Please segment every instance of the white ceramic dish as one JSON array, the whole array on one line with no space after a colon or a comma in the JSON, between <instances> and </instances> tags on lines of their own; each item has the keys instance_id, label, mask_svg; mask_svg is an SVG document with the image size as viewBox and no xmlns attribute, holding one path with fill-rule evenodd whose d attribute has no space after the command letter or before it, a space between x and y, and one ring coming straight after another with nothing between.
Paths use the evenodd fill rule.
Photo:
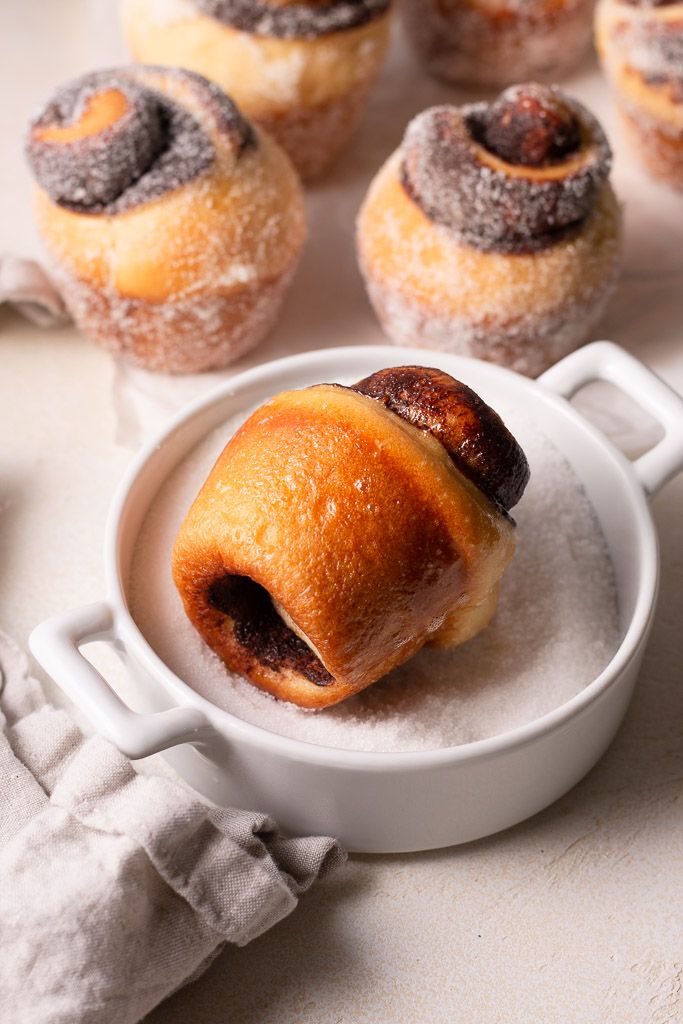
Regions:
<instances>
[{"instance_id":1,"label":"white ceramic dish","mask_svg":"<svg viewBox=\"0 0 683 1024\"><path fill-rule=\"evenodd\" d=\"M437 848L482 837L525 819L562 795L592 767L614 736L630 700L654 614L658 582L658 545L646 499L683 468L683 400L642 364L610 342L598 342L577 351L534 381L493 365L430 351L382 346L326 350L291 357L245 372L185 411L138 456L122 483L110 511L105 546L108 599L52 618L35 628L29 644L38 661L101 732L133 759L160 751L190 785L218 804L255 808L272 813L282 827L295 832L337 835L351 851L392 852ZM496 737L446 749L405 753L363 752L335 749L287 738L248 724L203 699L178 678L147 644L128 612L125 589L134 543L150 502L172 468L213 428L240 411L282 390L326 381L359 379L384 366L412 364L436 365L467 383L495 408L499 397L522 403L526 413L566 457L581 480L601 524L615 568L622 640L607 668L572 700L541 718ZM664 435L655 447L631 463L569 404L568 398L583 385L598 379L611 381L645 407L663 425ZM136 711L126 706L78 649L94 639L110 640L122 652L136 684Z\"/></svg>"}]
</instances>

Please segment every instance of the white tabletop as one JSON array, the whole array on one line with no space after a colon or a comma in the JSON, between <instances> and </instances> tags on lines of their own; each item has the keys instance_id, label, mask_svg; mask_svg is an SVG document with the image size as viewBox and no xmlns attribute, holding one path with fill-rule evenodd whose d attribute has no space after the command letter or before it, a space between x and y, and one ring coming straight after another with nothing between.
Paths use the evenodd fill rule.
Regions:
<instances>
[{"instance_id":1,"label":"white tabletop","mask_svg":"<svg viewBox=\"0 0 683 1024\"><path fill-rule=\"evenodd\" d=\"M683 478L664 487L651 506L661 539L662 581L659 609L634 700L617 738L596 768L564 798L531 820L501 834L461 847L412 855L352 856L346 869L308 894L292 916L244 949L227 949L198 982L175 995L147 1018L157 1024L183 1021L261 1024L411 1024L465 1022L532 1024L667 1024L682 1020L683 898L681 595L683 591ZM0 626L24 647L32 627L50 614L103 597L102 539L109 502L121 475L142 440L173 410L230 374L171 380L122 368L71 328L43 332L2 308L0 322ZM353 253L353 218L373 172L398 142L408 117L436 101L464 99L466 94L436 85L417 70L397 31L384 73L353 145L329 177L309 192L311 239L280 322L269 340L230 372L292 351L383 340L363 292ZM624 277L598 333L628 348L683 394L683 198L644 179L624 145L601 79L592 59L564 84L601 117L617 153L613 178L626 210ZM23 0L3 11L0 194L1 251L41 255L31 218L29 177L20 151L26 117L54 86L88 68L117 62L123 55L110 2ZM613 434L632 432L628 408L597 409Z\"/></svg>"}]
</instances>

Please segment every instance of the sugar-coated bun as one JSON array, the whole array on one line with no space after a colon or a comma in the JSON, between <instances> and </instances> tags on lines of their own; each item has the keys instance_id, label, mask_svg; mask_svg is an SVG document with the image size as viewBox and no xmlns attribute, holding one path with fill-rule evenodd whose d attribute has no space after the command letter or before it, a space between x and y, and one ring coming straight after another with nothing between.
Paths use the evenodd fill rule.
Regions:
<instances>
[{"instance_id":1,"label":"sugar-coated bun","mask_svg":"<svg viewBox=\"0 0 683 1024\"><path fill-rule=\"evenodd\" d=\"M594 0L438 0L400 0L399 4L408 37L423 65L437 77L466 86L475 85L501 87L523 80L556 81L572 70L589 48L591 37Z\"/></svg>"},{"instance_id":2,"label":"sugar-coated bun","mask_svg":"<svg viewBox=\"0 0 683 1024\"><path fill-rule=\"evenodd\" d=\"M495 610L499 581L515 550L514 523L505 509L520 497L529 476L525 456L499 418L472 391L439 370L407 367L381 371L351 388L327 384L279 394L256 411L236 433L217 461L181 527L173 550L172 573L192 624L228 667L277 697L309 708L331 705L368 686L424 646L457 646L484 628Z\"/></svg>"},{"instance_id":3,"label":"sugar-coated bun","mask_svg":"<svg viewBox=\"0 0 683 1024\"><path fill-rule=\"evenodd\" d=\"M169 68L140 67L91 73L60 89L30 126L26 150L38 184L35 207L39 230L55 263L55 275L77 325L103 347L142 367L170 372L195 372L224 366L258 343L272 326L300 255L306 234L302 187L287 157L270 137L253 128L230 99L213 84L193 73Z\"/></svg>"},{"instance_id":4,"label":"sugar-coated bun","mask_svg":"<svg viewBox=\"0 0 683 1024\"><path fill-rule=\"evenodd\" d=\"M595 16L595 40L600 60L617 103L623 123L637 153L652 176L679 189L683 189L683 3L629 0L599 0Z\"/></svg>"},{"instance_id":5,"label":"sugar-coated bun","mask_svg":"<svg viewBox=\"0 0 683 1024\"><path fill-rule=\"evenodd\" d=\"M431 108L410 122L402 144L375 177L361 209L357 227L358 256L370 299L387 334L394 343L441 349L500 363L534 377L587 339L603 311L617 279L620 249L620 210L607 180L612 155L601 127L586 109L558 89L530 83L507 89L495 102Z\"/></svg>"},{"instance_id":6,"label":"sugar-coated bun","mask_svg":"<svg viewBox=\"0 0 683 1024\"><path fill-rule=\"evenodd\" d=\"M363 111L387 47L389 27L389 0L300 0L294 3L283 0L173 0L162 7L157 0L121 0L122 24L132 57L142 62L182 66L198 72L220 85L250 119L271 133L283 147L304 179L316 178L327 169L347 143Z\"/></svg>"}]
</instances>

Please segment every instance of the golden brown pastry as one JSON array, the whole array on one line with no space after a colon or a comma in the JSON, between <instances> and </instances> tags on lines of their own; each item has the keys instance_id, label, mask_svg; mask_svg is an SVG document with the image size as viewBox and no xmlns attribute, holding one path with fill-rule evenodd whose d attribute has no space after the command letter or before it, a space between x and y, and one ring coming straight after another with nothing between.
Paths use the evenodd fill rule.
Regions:
<instances>
[{"instance_id":1,"label":"golden brown pastry","mask_svg":"<svg viewBox=\"0 0 683 1024\"><path fill-rule=\"evenodd\" d=\"M494 103L434 107L417 116L408 127L401 148L391 156L372 183L359 215L357 233L359 261L372 304L389 338L396 343L441 349L500 363L534 377L587 339L602 314L619 272L620 212L607 180L612 156L601 127L587 110L558 89L532 83L507 89Z\"/></svg>"},{"instance_id":2,"label":"golden brown pastry","mask_svg":"<svg viewBox=\"0 0 683 1024\"><path fill-rule=\"evenodd\" d=\"M232 96L247 116L270 132L288 153L302 177L308 180L323 174L344 147L361 116L384 55L388 40L390 0L161 0L122 0L123 30L134 59L147 63L174 64L192 69L213 80Z\"/></svg>"},{"instance_id":3,"label":"golden brown pastry","mask_svg":"<svg viewBox=\"0 0 683 1024\"><path fill-rule=\"evenodd\" d=\"M269 137L249 125L233 102L213 84L193 73L174 69L142 68L93 72L59 89L29 126L27 155L39 186L35 206L39 230L55 264L55 276L76 324L103 347L142 367L171 372L196 372L224 366L258 343L272 327L300 256L306 232L302 190L288 158Z\"/></svg>"},{"instance_id":4,"label":"golden brown pastry","mask_svg":"<svg viewBox=\"0 0 683 1024\"><path fill-rule=\"evenodd\" d=\"M351 388L324 384L275 396L252 415L226 446L184 521L174 544L172 574L192 624L228 667L277 697L308 708L334 704L371 684L425 645L457 646L485 627L495 608L499 580L515 551L514 523L506 511L520 498L530 473L523 453L498 416L471 390L439 370L403 366L378 372Z\"/></svg>"},{"instance_id":5,"label":"golden brown pastry","mask_svg":"<svg viewBox=\"0 0 683 1024\"><path fill-rule=\"evenodd\" d=\"M652 0L599 0L595 19L595 36L598 53L635 151L639 153L647 168L653 176L679 189L683 188L683 3Z\"/></svg>"},{"instance_id":6,"label":"golden brown pastry","mask_svg":"<svg viewBox=\"0 0 683 1024\"><path fill-rule=\"evenodd\" d=\"M401 0L400 7L408 36L422 62L431 73L448 81L467 85L504 86L527 80L553 81L567 74L578 62L588 48L591 37L594 0Z\"/></svg>"}]
</instances>

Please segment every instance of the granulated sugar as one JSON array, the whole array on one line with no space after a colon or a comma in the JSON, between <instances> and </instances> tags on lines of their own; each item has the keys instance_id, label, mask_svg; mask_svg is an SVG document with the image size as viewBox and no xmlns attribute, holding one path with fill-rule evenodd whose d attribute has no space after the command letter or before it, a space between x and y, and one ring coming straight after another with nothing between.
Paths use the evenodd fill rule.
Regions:
<instances>
[{"instance_id":1,"label":"granulated sugar","mask_svg":"<svg viewBox=\"0 0 683 1024\"><path fill-rule=\"evenodd\" d=\"M519 505L513 511L518 524L519 548L502 581L498 609L490 626L472 641L453 651L424 651L380 681L336 707L315 711L303 710L270 697L228 671L194 631L186 617L170 574L171 548L181 522L214 461L238 424L233 421L208 436L180 465L161 488L146 517L135 550L128 590L131 611L146 639L173 671L203 696L242 719L283 735L338 748L374 751L402 751L441 748L489 737L534 720L572 698L603 670L619 644L616 593L611 563L598 522L577 478L557 449L530 423L501 406L497 409L524 449L531 466L531 480Z\"/></svg>"}]
</instances>

